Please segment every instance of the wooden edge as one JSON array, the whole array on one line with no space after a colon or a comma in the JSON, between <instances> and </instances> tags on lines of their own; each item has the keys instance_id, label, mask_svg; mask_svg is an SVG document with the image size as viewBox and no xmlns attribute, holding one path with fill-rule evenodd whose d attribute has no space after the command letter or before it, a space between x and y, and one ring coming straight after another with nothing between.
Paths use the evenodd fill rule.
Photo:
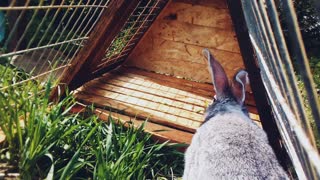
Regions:
<instances>
[{"instance_id":1,"label":"wooden edge","mask_svg":"<svg viewBox=\"0 0 320 180\"><path fill-rule=\"evenodd\" d=\"M146 76L146 78L153 78L157 80L161 80L170 82L171 83L175 83L179 84L193 88L197 87L198 88L202 90L210 92L212 95L213 98L214 92L212 84L202 83L195 82L184 79L179 79L174 77L156 73L150 72L133 67L122 67L118 69L117 68L117 72L113 71L110 73L129 73L136 74L142 76ZM247 92L246 93L246 104L250 106L255 106L256 104L253 95L253 93Z\"/></svg>"},{"instance_id":2,"label":"wooden edge","mask_svg":"<svg viewBox=\"0 0 320 180\"><path fill-rule=\"evenodd\" d=\"M166 142L169 141L169 143L174 143L185 144L185 147L182 147L178 149L178 150L183 152L191 142L192 137L194 133L187 132L172 128L153 123L149 121L141 120L124 115L123 115L105 110L98 108L94 108L94 112L100 119L104 121L108 121L110 117L115 119L118 120L125 125L129 126L129 123L133 125L137 128L141 126L144 122L146 122L144 130L148 133L152 135L152 138L160 143ZM80 113L85 111L86 105L79 102L77 102L76 106L74 106L71 110L72 113Z\"/></svg>"},{"instance_id":3,"label":"wooden edge","mask_svg":"<svg viewBox=\"0 0 320 180\"><path fill-rule=\"evenodd\" d=\"M186 126L180 123L171 121L168 121L162 117L150 114L150 112L147 112L132 110L126 106L122 104L118 104L122 106L127 109L126 110L120 112L128 116L134 117L138 117L140 119L147 119L152 122L158 124L160 124L173 128L192 133L194 133L196 130L197 129L189 126ZM102 104L101 102L97 103L94 103L90 101L83 99L88 98L85 96L92 96L85 93L80 93L76 96L78 96L78 99L77 100L82 103L87 104L89 105L94 104L95 107L103 109L106 108L108 108L108 110L111 110L117 111L120 110L113 107L109 105L111 104ZM100 99L105 99L110 101L110 99L109 98L101 97L100 95ZM158 111L156 110L152 110L152 109L149 111Z\"/></svg>"},{"instance_id":4,"label":"wooden edge","mask_svg":"<svg viewBox=\"0 0 320 180\"><path fill-rule=\"evenodd\" d=\"M64 70L63 74L60 79L60 84L55 87L52 91L50 95L50 100L57 101L59 95L64 95L66 88L69 88L69 90L74 90L80 83L80 85L89 80L92 75L89 70L92 63L101 59L104 55L105 50L112 42L122 27L125 23L127 18L132 12L139 2L139 0L133 0L129 1L123 0L119 0L115 1L111 1L106 10L104 10L97 24L91 33L88 41L85 45L79 52L77 56L73 59L70 66Z\"/></svg>"}]
</instances>

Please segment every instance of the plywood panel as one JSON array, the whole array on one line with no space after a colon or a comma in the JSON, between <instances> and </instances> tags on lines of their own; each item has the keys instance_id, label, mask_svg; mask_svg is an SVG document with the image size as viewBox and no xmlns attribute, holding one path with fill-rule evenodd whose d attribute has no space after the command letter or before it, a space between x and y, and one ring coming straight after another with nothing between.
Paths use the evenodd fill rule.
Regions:
<instances>
[{"instance_id":1,"label":"plywood panel","mask_svg":"<svg viewBox=\"0 0 320 180\"><path fill-rule=\"evenodd\" d=\"M184 22L196 25L225 29L232 29L232 22L227 8L211 7L205 6L195 5L184 3L171 3L167 8L162 11L164 11L159 17L159 19L170 20L176 20L180 22Z\"/></svg>"},{"instance_id":2,"label":"plywood panel","mask_svg":"<svg viewBox=\"0 0 320 180\"><path fill-rule=\"evenodd\" d=\"M195 5L200 5L212 7L218 8L227 9L227 5L226 0L173 0L173 2L181 2L190 4Z\"/></svg>"},{"instance_id":3,"label":"plywood panel","mask_svg":"<svg viewBox=\"0 0 320 180\"><path fill-rule=\"evenodd\" d=\"M176 2L172 2L164 9L134 50L127 59L126 65L164 74L168 74L177 77L181 77L193 81L211 83L211 79L208 71L206 62L202 54L203 48L209 48L225 69L229 79L238 70L244 67L237 40L234 33L228 9L224 6L225 2L221 0L219 1L206 1L204 2L215 4L215 6L209 6L203 5L197 1Z\"/></svg>"},{"instance_id":4,"label":"plywood panel","mask_svg":"<svg viewBox=\"0 0 320 180\"><path fill-rule=\"evenodd\" d=\"M151 43L147 43L142 47L136 48L134 52L130 56L127 62L127 65L142 68L151 71L169 74L173 76L178 76L183 77L190 80L194 80L202 82L211 82L210 74L209 73L207 63L205 59L202 54L203 47L166 40L159 38L153 38L151 34L147 34L144 40ZM223 51L211 48L210 50L221 63L225 69L230 78L235 72L243 67L242 56L238 53L232 53L227 51Z\"/></svg>"},{"instance_id":5,"label":"plywood panel","mask_svg":"<svg viewBox=\"0 0 320 180\"><path fill-rule=\"evenodd\" d=\"M215 28L203 26L196 25L188 23L176 21L176 20L161 20L154 22L152 30L148 33L152 33L153 37L159 37L164 39L182 43L195 45L205 47L214 48L216 49L239 53L240 52L238 43L236 39L235 33L229 29Z\"/></svg>"}]
</instances>

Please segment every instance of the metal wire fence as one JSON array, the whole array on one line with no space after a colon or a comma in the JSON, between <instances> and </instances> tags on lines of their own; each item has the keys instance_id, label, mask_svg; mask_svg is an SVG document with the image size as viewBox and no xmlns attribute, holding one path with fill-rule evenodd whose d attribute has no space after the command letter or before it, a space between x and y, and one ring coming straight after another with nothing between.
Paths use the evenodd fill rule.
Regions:
<instances>
[{"instance_id":1,"label":"metal wire fence","mask_svg":"<svg viewBox=\"0 0 320 180\"><path fill-rule=\"evenodd\" d=\"M258 63L261 70L261 74L277 124L285 146L292 161L299 179L320 179L320 160L314 137L319 137L318 133L320 129L319 98L316 93L314 84L299 28L293 2L289 0L276 1L268 0L262 0L252 1L242 0L243 9L251 40L256 53ZM298 88L297 72L299 72L304 86ZM317 128L314 132L310 127L311 122L315 123ZM299 64L299 71L293 67L293 60ZM287 34L283 33L284 22L288 30ZM303 99L301 92L306 93L308 99ZM280 13L283 15L284 21L279 19Z\"/></svg>"},{"instance_id":2,"label":"metal wire fence","mask_svg":"<svg viewBox=\"0 0 320 180\"><path fill-rule=\"evenodd\" d=\"M118 35L113 41L111 45L106 49L105 56L104 58L92 65L92 73L98 72L113 63L124 60L129 54L133 49L149 26L155 19L161 10L167 2L166 0L144 0L139 2L139 3L124 25L121 31Z\"/></svg>"},{"instance_id":3,"label":"metal wire fence","mask_svg":"<svg viewBox=\"0 0 320 180\"><path fill-rule=\"evenodd\" d=\"M103 11L108 8L109 0L50 0L46 1L40 0L13 0L11 1L2 1L0 5L0 26L1 32L0 37L0 64L2 71L0 71L2 78L5 71L2 69L9 68L16 68L21 71L31 76L23 80L10 85L12 86L35 79L45 80L49 74L53 75L57 79L62 73L86 42L92 30L99 19Z\"/></svg>"},{"instance_id":4,"label":"metal wire fence","mask_svg":"<svg viewBox=\"0 0 320 180\"><path fill-rule=\"evenodd\" d=\"M76 57L78 52L88 41L89 36L99 19L103 11L108 8L109 0L51 0L47 1L35 0L29 0L25 1L19 0L14 0L10 2L0 4L0 23L2 13L4 22L0 26L5 29L4 38L0 43L0 64L3 66L9 66L13 68L17 68L31 76L26 79L13 84L18 84L35 79L45 80L51 74L57 80L62 73L71 63L78 63L71 61ZM167 2L166 0L141 0L122 28L120 32L114 39L111 44L105 51L105 56L100 60L90 64L89 74L94 74L117 62L122 61L128 56L144 33L155 19L161 10Z\"/></svg>"}]
</instances>

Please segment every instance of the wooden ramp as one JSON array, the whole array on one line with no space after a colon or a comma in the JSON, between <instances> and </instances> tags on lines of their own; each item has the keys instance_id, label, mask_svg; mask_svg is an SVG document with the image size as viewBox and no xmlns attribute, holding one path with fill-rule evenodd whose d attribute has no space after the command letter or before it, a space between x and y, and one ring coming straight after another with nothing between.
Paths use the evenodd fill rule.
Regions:
<instances>
[{"instance_id":1,"label":"wooden ramp","mask_svg":"<svg viewBox=\"0 0 320 180\"><path fill-rule=\"evenodd\" d=\"M206 108L211 102L214 95L212 84L207 84L194 82L132 68L116 69L96 79L89 82L77 89L75 95L78 101L87 105L93 104L102 115L108 117L110 111L114 112L111 115L124 121L132 121L136 124L141 124L144 120L148 119L146 130L158 137L180 143L190 143L192 135L201 124L203 120L203 114ZM250 113L251 118L260 124L252 95L247 93L246 103ZM101 118L106 119L106 117Z\"/></svg>"}]
</instances>

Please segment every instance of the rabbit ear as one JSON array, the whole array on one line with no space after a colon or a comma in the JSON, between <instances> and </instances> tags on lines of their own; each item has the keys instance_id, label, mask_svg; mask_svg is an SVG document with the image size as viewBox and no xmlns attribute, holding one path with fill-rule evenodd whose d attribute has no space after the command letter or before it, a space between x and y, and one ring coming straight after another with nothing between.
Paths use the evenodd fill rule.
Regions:
<instances>
[{"instance_id":1,"label":"rabbit ear","mask_svg":"<svg viewBox=\"0 0 320 180\"><path fill-rule=\"evenodd\" d=\"M228 95L228 91L229 85L228 79L224 70L218 61L213 57L208 49L204 49L203 52L204 56L207 58L209 66L209 72L210 72L214 87L217 97L217 99L219 99Z\"/></svg>"},{"instance_id":2,"label":"rabbit ear","mask_svg":"<svg viewBox=\"0 0 320 180\"><path fill-rule=\"evenodd\" d=\"M233 94L236 98L239 104L243 105L245 98L245 87L246 85L249 81L248 77L248 73L246 71L242 70L241 70L237 73L236 73L233 79L232 87L231 89Z\"/></svg>"}]
</instances>

